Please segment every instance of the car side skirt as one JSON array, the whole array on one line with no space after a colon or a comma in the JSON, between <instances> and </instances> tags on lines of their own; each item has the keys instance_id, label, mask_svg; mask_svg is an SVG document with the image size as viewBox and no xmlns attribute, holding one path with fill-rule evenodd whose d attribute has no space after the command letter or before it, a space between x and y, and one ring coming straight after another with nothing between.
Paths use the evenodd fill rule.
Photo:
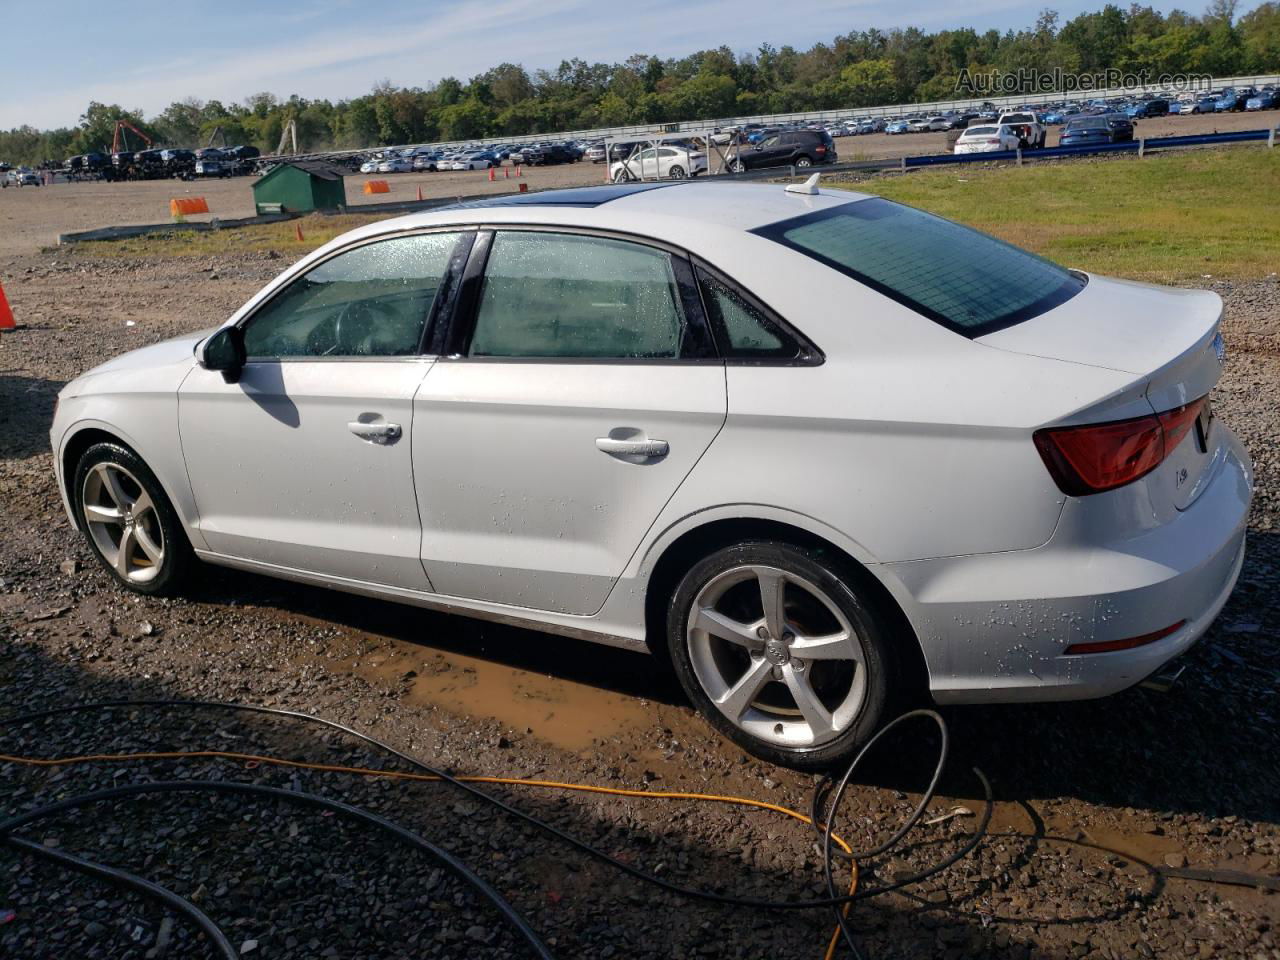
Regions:
<instances>
[{"instance_id":1,"label":"car side skirt","mask_svg":"<svg viewBox=\"0 0 1280 960\"><path fill-rule=\"evenodd\" d=\"M321 586L357 595L397 602L442 612L472 617L511 626L539 631L638 652L649 652L642 626L635 632L623 625L605 623L592 617L557 613L459 598L332 576L196 549L195 554L204 562L300 583Z\"/></svg>"}]
</instances>

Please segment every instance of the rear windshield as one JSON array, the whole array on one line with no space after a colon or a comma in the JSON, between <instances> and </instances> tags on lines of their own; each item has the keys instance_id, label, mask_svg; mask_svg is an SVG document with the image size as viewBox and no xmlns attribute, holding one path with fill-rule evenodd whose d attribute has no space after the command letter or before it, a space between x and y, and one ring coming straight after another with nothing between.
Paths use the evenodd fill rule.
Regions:
<instances>
[{"instance_id":1,"label":"rear windshield","mask_svg":"<svg viewBox=\"0 0 1280 960\"><path fill-rule=\"evenodd\" d=\"M1085 286L1084 278L1037 256L979 232L910 207L875 198L844 204L753 230L857 280L942 325L968 337L977 337L1035 317L1070 299Z\"/></svg>"},{"instance_id":2,"label":"rear windshield","mask_svg":"<svg viewBox=\"0 0 1280 960\"><path fill-rule=\"evenodd\" d=\"M966 132L964 136L973 136L992 135L996 134L998 128L990 126L969 128Z\"/></svg>"}]
</instances>

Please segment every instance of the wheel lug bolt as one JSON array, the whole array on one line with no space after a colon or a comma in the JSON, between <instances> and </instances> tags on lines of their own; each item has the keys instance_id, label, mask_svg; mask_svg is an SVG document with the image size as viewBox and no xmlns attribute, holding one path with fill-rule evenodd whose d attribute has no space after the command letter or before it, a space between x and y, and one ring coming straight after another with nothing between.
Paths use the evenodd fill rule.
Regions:
<instances>
[{"instance_id":1,"label":"wheel lug bolt","mask_svg":"<svg viewBox=\"0 0 1280 960\"><path fill-rule=\"evenodd\" d=\"M769 632L766 626L762 626L757 629L757 636L761 639L765 640L769 639Z\"/></svg>"}]
</instances>

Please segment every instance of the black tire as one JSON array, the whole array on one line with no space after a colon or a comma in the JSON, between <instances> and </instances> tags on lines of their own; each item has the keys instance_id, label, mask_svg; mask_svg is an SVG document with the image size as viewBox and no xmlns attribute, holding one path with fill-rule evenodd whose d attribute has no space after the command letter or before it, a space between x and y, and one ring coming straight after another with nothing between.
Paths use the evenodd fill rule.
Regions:
<instances>
[{"instance_id":1,"label":"black tire","mask_svg":"<svg viewBox=\"0 0 1280 960\"><path fill-rule=\"evenodd\" d=\"M128 589L146 595L163 596L175 594L188 575L195 559L184 529L162 486L147 465L131 449L115 443L101 442L88 448L77 463L69 492L77 522L96 558L118 583ZM161 543L163 558L152 577L144 582L127 579L104 553L99 541L91 532L85 513L85 490L89 474L101 464L112 464L124 469L150 498L154 509L154 522L162 536Z\"/></svg>"},{"instance_id":2,"label":"black tire","mask_svg":"<svg viewBox=\"0 0 1280 960\"><path fill-rule=\"evenodd\" d=\"M676 674L690 700L717 731L749 753L770 763L802 770L823 770L848 762L884 722L890 695L898 686L898 659L894 655L883 620L870 597L842 560L818 549L800 547L775 540L747 541L721 549L698 561L682 579L668 608L667 647ZM836 605L852 627L865 662L865 692L855 714L834 738L813 746L789 746L766 741L740 728L712 702L695 670L687 627L693 606L701 591L724 573L750 565L774 567L802 578L820 589ZM788 594L787 611L792 612L791 599L795 594ZM813 675L818 661L812 661L809 671Z\"/></svg>"},{"instance_id":3,"label":"black tire","mask_svg":"<svg viewBox=\"0 0 1280 960\"><path fill-rule=\"evenodd\" d=\"M794 164L797 168L807 168L812 166L812 160L808 156L802 155L795 159Z\"/></svg>"},{"instance_id":4,"label":"black tire","mask_svg":"<svg viewBox=\"0 0 1280 960\"><path fill-rule=\"evenodd\" d=\"M741 173L745 172L747 168L741 159L734 159L730 165L730 170L735 173Z\"/></svg>"},{"instance_id":5,"label":"black tire","mask_svg":"<svg viewBox=\"0 0 1280 960\"><path fill-rule=\"evenodd\" d=\"M685 171L680 165L673 165L669 170L668 176L672 179L685 179Z\"/></svg>"}]
</instances>

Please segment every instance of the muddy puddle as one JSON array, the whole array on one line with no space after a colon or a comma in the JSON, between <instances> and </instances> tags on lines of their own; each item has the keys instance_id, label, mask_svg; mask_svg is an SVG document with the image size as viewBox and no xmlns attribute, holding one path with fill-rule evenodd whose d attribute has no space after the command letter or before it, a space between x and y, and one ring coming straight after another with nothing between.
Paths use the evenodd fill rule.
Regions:
<instances>
[{"instance_id":1,"label":"muddy puddle","mask_svg":"<svg viewBox=\"0 0 1280 960\"><path fill-rule=\"evenodd\" d=\"M661 705L577 682L453 652L447 654L403 641L386 641L370 652L326 662L328 670L358 675L375 684L403 688L402 701L412 705L434 705L458 714L488 716L522 733L528 732L562 749L578 751L608 737L648 727L658 722Z\"/></svg>"}]
</instances>

